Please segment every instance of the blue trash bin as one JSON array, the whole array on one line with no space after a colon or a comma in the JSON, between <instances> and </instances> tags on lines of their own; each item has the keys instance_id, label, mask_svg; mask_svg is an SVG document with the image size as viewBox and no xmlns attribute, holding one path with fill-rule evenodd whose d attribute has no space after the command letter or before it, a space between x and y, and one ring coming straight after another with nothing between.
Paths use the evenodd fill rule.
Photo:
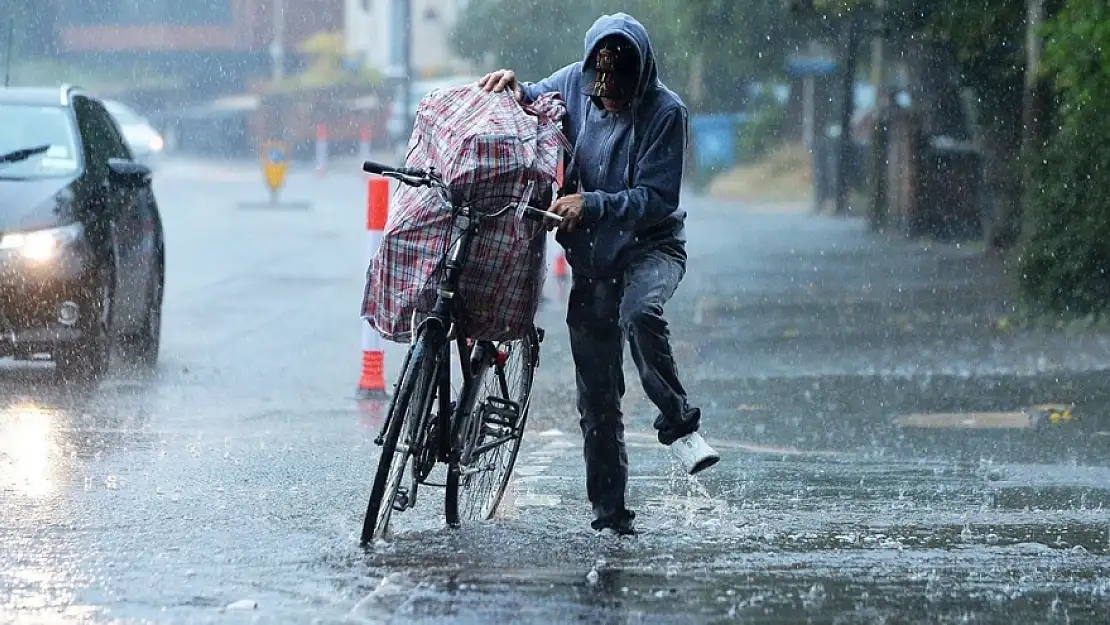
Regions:
<instances>
[{"instance_id":1,"label":"blue trash bin","mask_svg":"<svg viewBox=\"0 0 1110 625\"><path fill-rule=\"evenodd\" d=\"M735 164L735 131L738 116L726 114L694 115L690 120L694 140L696 164L699 170L716 169L729 169Z\"/></svg>"}]
</instances>

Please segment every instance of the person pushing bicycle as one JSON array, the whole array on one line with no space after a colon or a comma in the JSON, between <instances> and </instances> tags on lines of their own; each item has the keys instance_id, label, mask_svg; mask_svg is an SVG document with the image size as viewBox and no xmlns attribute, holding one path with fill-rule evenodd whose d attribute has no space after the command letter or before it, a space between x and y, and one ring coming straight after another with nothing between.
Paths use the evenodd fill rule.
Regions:
<instances>
[{"instance_id":1,"label":"person pushing bicycle","mask_svg":"<svg viewBox=\"0 0 1110 625\"><path fill-rule=\"evenodd\" d=\"M622 366L625 335L645 392L660 412L654 423L659 443L666 445L689 474L695 474L719 462L719 456L699 434L701 411L690 403L676 370L663 309L684 276L687 261L684 211L679 200L687 140L687 110L681 99L661 82L647 30L632 16L620 12L598 18L586 33L584 58L535 83L520 82L511 69L499 69L480 78L479 86L494 93L509 88L520 103L529 103L543 93L558 92L566 104L568 138L573 146L563 191L549 210L561 216L556 237L573 272L567 320L574 363L587 478L587 494L594 511L593 529L635 535L634 512L626 507L628 468L621 403L625 388Z\"/></svg>"}]
</instances>

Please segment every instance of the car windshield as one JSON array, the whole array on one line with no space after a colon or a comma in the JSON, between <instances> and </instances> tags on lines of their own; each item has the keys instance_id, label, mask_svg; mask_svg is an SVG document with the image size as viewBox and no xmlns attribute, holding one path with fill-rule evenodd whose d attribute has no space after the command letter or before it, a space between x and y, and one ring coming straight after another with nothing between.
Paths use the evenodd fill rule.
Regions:
<instances>
[{"instance_id":1,"label":"car windshield","mask_svg":"<svg viewBox=\"0 0 1110 625\"><path fill-rule=\"evenodd\" d=\"M74 124L64 108L57 106L48 106L0 103L0 156L20 150L42 146L49 147L24 159L0 163L0 178L38 178L71 175L78 171L78 154L76 146Z\"/></svg>"}]
</instances>

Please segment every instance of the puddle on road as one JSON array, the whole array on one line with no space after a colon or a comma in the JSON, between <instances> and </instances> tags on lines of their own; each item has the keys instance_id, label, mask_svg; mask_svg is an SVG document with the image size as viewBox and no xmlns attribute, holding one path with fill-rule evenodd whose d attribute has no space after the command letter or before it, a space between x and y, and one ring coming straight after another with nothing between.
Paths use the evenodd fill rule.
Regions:
<instances>
[{"instance_id":1,"label":"puddle on road","mask_svg":"<svg viewBox=\"0 0 1110 625\"><path fill-rule=\"evenodd\" d=\"M996 561L985 572L980 566L983 554L972 558L924 557L879 560L834 554L807 558L733 557L723 553L717 560L693 565L666 557L639 559L619 556L579 567L533 568L434 567L396 575L353 608L349 617L360 620L390 616L414 623L563 622L667 623L674 622L725 622L758 617L761 622L881 622L887 620L929 623L1006 618L1016 622L1096 622L1105 611L1110 588L1100 567L1085 568L1083 558L1069 565L1037 566L1020 560Z\"/></svg>"},{"instance_id":2,"label":"puddle on road","mask_svg":"<svg viewBox=\"0 0 1110 625\"><path fill-rule=\"evenodd\" d=\"M1102 487L1059 485L1009 485L998 487L993 494L993 505L1000 509L1037 511L1044 510L1110 510L1110 489Z\"/></svg>"},{"instance_id":3,"label":"puddle on road","mask_svg":"<svg viewBox=\"0 0 1110 625\"><path fill-rule=\"evenodd\" d=\"M812 510L788 510L765 489L739 496L714 482L675 475L631 483L657 495L642 498L641 536L626 539L592 533L587 512L570 508L525 508L497 522L470 524L454 532L422 523L418 529L399 534L391 545L366 557L368 575L392 580L364 597L348 616L355 621L391 617L414 623L561 622L614 622L618 623L725 622L758 617L761 622L873 622L891 619L901 622L987 621L1003 617L1008 622L1073 622L1096 619L1110 608L1110 524L1100 510L1062 511L1032 516L992 507L978 494L963 499L935 496L920 510L874 514L844 506L832 514L820 507L832 498L849 500L853 484L859 494L861 474L823 465L839 485L814 497ZM892 494L913 492L913 485L947 475L952 483L936 492L956 493L972 484L986 485L974 467L889 465L885 483L877 462L871 470L851 465L880 487L866 498L890 503ZM809 458L773 459L762 458L750 465L795 474L773 484L777 488L812 477L823 466ZM581 486L571 480L560 488L574 490ZM578 502L568 491L562 500Z\"/></svg>"},{"instance_id":4,"label":"puddle on road","mask_svg":"<svg viewBox=\"0 0 1110 625\"><path fill-rule=\"evenodd\" d=\"M258 598L260 608L242 614L254 622L294 622L311 614L324 622L491 623L612 622L631 623L764 621L917 622L1005 619L1010 622L1057 622L1093 620L1110 609L1110 520L1104 511L1105 491L1096 487L1103 474L1086 470L1081 487L1066 485L1078 469L1065 466L1055 473L1043 467L873 456L812 456L787 450L729 454L719 470L693 480L659 464L642 465L631 485L642 536L625 540L593 533L583 500L580 459L574 436L547 432L525 451L533 468L499 520L448 530L442 526L442 489L428 489L419 509L394 518L399 531L392 541L365 554L356 548L357 513L334 508L336 499L306 485L306 492L269 493L289 501L285 517L269 514L236 529L235 512L213 511L214 503L238 505L242 500L198 499L189 510L210 522L199 531L208 538L170 559L190 561L199 573L183 583L176 570L141 564L132 577L113 573L117 589L129 590L124 601L96 596L96 605L111 605L123 615L156 615L158 596L204 596L208 600L168 606L173 617L221 623L220 609L232 599ZM134 563L145 551L145 538L96 563ZM308 456L284 455L254 458L265 471ZM306 439L287 451L317 452L319 446ZM297 547L281 549L291 526L297 534ZM234 596L219 594L213 584L231 582ZM149 589L143 589L151 570L165 574ZM341 476L351 466L340 462L328 471ZM197 550L218 540L223 551ZM364 506L364 486L351 499ZM663 453L645 446L638 454ZM326 540L350 530L347 539ZM277 542L265 534L277 529Z\"/></svg>"},{"instance_id":5,"label":"puddle on road","mask_svg":"<svg viewBox=\"0 0 1110 625\"><path fill-rule=\"evenodd\" d=\"M668 471L630 480L631 499L639 503L638 538L619 538L592 533L578 480L527 478L539 491L564 502L559 507L523 506L496 522L466 525L456 532L423 523L365 559L368 575L406 581L359 603L349 616L354 620L391 617L414 623L559 622L725 622L758 617L761 622L945 622L949 621L1066 622L1097 620L1110 606L1110 518L1102 510L1103 491L1090 486L1085 494L1035 485L1039 468L1012 469L990 463L825 457L792 454L747 454L739 465L694 480ZM1024 497L1045 507L1039 512L1015 504Z\"/></svg>"}]
</instances>

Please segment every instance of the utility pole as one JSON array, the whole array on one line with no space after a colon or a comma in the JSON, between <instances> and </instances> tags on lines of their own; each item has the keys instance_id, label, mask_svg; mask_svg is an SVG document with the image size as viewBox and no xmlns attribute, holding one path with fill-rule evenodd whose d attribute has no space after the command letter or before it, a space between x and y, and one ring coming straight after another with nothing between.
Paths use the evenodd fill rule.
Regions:
<instances>
[{"instance_id":1,"label":"utility pole","mask_svg":"<svg viewBox=\"0 0 1110 625\"><path fill-rule=\"evenodd\" d=\"M1036 156L1042 150L1048 134L1046 129L1051 93L1039 76L1039 72L1043 50L1043 41L1039 31L1045 16L1045 0L1026 0L1026 56L1025 81L1022 106L1022 116L1023 120L1020 152L1022 169L1021 188L1027 187L1035 174L1037 165ZM1008 232L1015 241L1024 226L1020 209L1011 209L1012 214Z\"/></svg>"},{"instance_id":2,"label":"utility pole","mask_svg":"<svg viewBox=\"0 0 1110 625\"><path fill-rule=\"evenodd\" d=\"M269 51L272 61L272 79L275 87L281 84L284 76L285 46L284 40L285 36L285 0L272 0L272 40Z\"/></svg>"},{"instance_id":3,"label":"utility pole","mask_svg":"<svg viewBox=\"0 0 1110 625\"><path fill-rule=\"evenodd\" d=\"M403 119L405 132L410 132L414 121L410 112L412 75L413 71L411 54L412 44L412 13L410 0L398 0L398 4L402 13L403 22L401 44L401 59L403 71L402 88Z\"/></svg>"},{"instance_id":4,"label":"utility pole","mask_svg":"<svg viewBox=\"0 0 1110 625\"><path fill-rule=\"evenodd\" d=\"M412 126L410 97L412 78L411 40L412 40L411 0L392 0L390 6L389 23L389 61L386 74L396 89L395 101L400 105L399 119L400 135L391 139L405 145Z\"/></svg>"},{"instance_id":5,"label":"utility pole","mask_svg":"<svg viewBox=\"0 0 1110 625\"><path fill-rule=\"evenodd\" d=\"M857 25L858 18L855 11L850 11L846 18L846 26L843 73L841 118L837 164L836 197L835 214L842 215L847 214L849 189L848 180L848 166L852 151L851 121L854 105L854 84L859 43L858 38L859 29Z\"/></svg>"},{"instance_id":6,"label":"utility pole","mask_svg":"<svg viewBox=\"0 0 1110 625\"><path fill-rule=\"evenodd\" d=\"M9 23L9 26L6 44L7 48L5 56L5 64L4 87L9 87L11 72L14 34L15 30L15 17L11 16Z\"/></svg>"}]
</instances>

